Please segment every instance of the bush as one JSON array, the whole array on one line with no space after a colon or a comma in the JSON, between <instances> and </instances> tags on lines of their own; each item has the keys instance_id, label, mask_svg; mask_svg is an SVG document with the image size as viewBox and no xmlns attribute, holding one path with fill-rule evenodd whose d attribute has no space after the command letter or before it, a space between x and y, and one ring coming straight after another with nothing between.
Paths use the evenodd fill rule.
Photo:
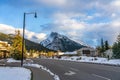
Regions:
<instances>
[{"instance_id":1,"label":"bush","mask_svg":"<svg viewBox=\"0 0 120 80\"><path fill-rule=\"evenodd\" d=\"M83 58L80 57L75 60L81 60Z\"/></svg>"},{"instance_id":2,"label":"bush","mask_svg":"<svg viewBox=\"0 0 120 80\"><path fill-rule=\"evenodd\" d=\"M74 60L74 58L71 58L71 60Z\"/></svg>"},{"instance_id":3,"label":"bush","mask_svg":"<svg viewBox=\"0 0 120 80\"><path fill-rule=\"evenodd\" d=\"M21 60L22 58L22 53L18 51L14 51L11 55L12 58L16 60ZM26 56L25 53L23 57L25 60Z\"/></svg>"},{"instance_id":4,"label":"bush","mask_svg":"<svg viewBox=\"0 0 120 80\"><path fill-rule=\"evenodd\" d=\"M94 60L98 60L95 56L94 59Z\"/></svg>"}]
</instances>

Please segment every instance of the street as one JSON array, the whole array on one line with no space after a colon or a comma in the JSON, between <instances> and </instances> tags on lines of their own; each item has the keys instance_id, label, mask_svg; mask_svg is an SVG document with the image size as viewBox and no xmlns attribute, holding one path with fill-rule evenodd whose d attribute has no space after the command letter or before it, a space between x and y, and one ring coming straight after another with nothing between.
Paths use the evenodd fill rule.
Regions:
<instances>
[{"instance_id":1,"label":"street","mask_svg":"<svg viewBox=\"0 0 120 80\"><path fill-rule=\"evenodd\" d=\"M60 80L120 80L120 67L110 66L105 65L93 64L83 63L68 61L55 60L51 59L42 59L36 58L38 59L32 59L35 61L33 62L44 66L51 70L53 73L57 74L60 78Z\"/></svg>"}]
</instances>

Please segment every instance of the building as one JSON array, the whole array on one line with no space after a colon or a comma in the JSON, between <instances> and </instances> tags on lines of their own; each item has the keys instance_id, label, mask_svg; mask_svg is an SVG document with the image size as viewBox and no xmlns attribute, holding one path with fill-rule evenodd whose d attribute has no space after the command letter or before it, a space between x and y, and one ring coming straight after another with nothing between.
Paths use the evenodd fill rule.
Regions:
<instances>
[{"instance_id":1,"label":"building","mask_svg":"<svg viewBox=\"0 0 120 80\"><path fill-rule=\"evenodd\" d=\"M96 56L97 54L95 49L90 47L84 47L86 48L82 48L78 50L77 49L77 54L81 56Z\"/></svg>"},{"instance_id":2,"label":"building","mask_svg":"<svg viewBox=\"0 0 120 80\"><path fill-rule=\"evenodd\" d=\"M9 49L10 48L10 44L7 43L9 42L1 41L0 42L0 58L4 58L8 57L10 52Z\"/></svg>"}]
</instances>

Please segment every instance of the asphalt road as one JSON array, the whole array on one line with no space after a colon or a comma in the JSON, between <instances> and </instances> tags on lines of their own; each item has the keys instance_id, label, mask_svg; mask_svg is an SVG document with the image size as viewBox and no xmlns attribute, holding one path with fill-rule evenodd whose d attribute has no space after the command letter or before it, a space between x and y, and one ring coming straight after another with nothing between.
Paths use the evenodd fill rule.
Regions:
<instances>
[{"instance_id":1,"label":"asphalt road","mask_svg":"<svg viewBox=\"0 0 120 80\"><path fill-rule=\"evenodd\" d=\"M45 66L53 72L53 73L57 74L60 78L60 80L120 80L120 67L111 66L103 65L95 64L81 63L77 62L65 61L56 60L48 59L34 59L34 62L41 65Z\"/></svg>"}]
</instances>

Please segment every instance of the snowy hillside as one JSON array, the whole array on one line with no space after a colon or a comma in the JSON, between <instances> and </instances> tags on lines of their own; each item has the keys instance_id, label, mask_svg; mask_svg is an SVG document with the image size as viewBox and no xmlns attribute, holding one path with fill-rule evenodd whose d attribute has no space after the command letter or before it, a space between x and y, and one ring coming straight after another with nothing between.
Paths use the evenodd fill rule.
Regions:
<instances>
[{"instance_id":1,"label":"snowy hillside","mask_svg":"<svg viewBox=\"0 0 120 80\"><path fill-rule=\"evenodd\" d=\"M43 40L40 44L49 49L55 50L58 51L56 50L65 51L73 51L79 49L83 47L85 47L85 45L83 45L74 41L63 35L59 34L55 32L52 32L48 37L47 39Z\"/></svg>"}]
</instances>

